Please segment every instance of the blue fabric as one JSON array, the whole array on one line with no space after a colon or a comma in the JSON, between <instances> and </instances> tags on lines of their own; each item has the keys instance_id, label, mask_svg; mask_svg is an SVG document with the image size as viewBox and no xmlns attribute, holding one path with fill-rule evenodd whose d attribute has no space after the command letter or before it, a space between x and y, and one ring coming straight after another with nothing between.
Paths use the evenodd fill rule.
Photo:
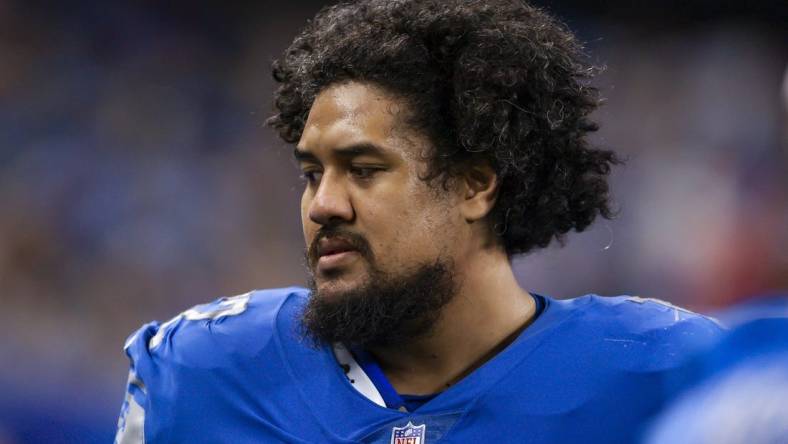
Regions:
<instances>
[{"instance_id":1,"label":"blue fabric","mask_svg":"<svg viewBox=\"0 0 788 444\"><path fill-rule=\"evenodd\" d=\"M407 405L404 398L399 395L396 390L389 381L373 356L369 353L362 349L355 349L353 354L357 362L364 372L370 379L380 394L388 408L398 409ZM408 411L412 411L412 409L406 407Z\"/></svg>"},{"instance_id":2,"label":"blue fabric","mask_svg":"<svg viewBox=\"0 0 788 444\"><path fill-rule=\"evenodd\" d=\"M683 378L677 388L671 387L676 394L675 400L654 425L643 441L650 444L692 442L712 442L721 444L745 442L758 443L788 443L788 296L775 294L767 299L759 299L734 308L722 314L721 318L733 321L734 328L721 337L715 345L692 359L679 375Z\"/></svg>"},{"instance_id":3,"label":"blue fabric","mask_svg":"<svg viewBox=\"0 0 788 444\"><path fill-rule=\"evenodd\" d=\"M309 293L303 288L254 291L240 311L234 301L222 300L193 309L165 324L150 323L131 337L126 350L136 375L145 389L140 403L145 412L144 435L147 443L186 442L390 443L394 428L425 425L426 442L518 442L541 443L572 442L633 442L641 427L663 404L662 382L698 347L717 337L721 329L708 318L652 301L635 298L587 296L563 301L546 298L543 312L511 345L465 378L409 413L380 407L353 389L329 347L314 348L300 336L298 318Z\"/></svg>"},{"instance_id":4,"label":"blue fabric","mask_svg":"<svg viewBox=\"0 0 788 444\"><path fill-rule=\"evenodd\" d=\"M410 395L404 394L400 395L402 401L402 405L407 411L412 412L419 408L437 396L438 396L439 393L424 395Z\"/></svg>"},{"instance_id":5,"label":"blue fabric","mask_svg":"<svg viewBox=\"0 0 788 444\"><path fill-rule=\"evenodd\" d=\"M404 407L408 412L412 412L419 408L439 394L439 393L424 395L399 394L389 381L373 356L369 353L362 349L354 349L353 354L359 364L375 386L383 399L388 408L397 409ZM535 311L532 322L537 319L544 309L545 305L545 300L543 296L534 294L533 296L535 303Z\"/></svg>"}]
</instances>

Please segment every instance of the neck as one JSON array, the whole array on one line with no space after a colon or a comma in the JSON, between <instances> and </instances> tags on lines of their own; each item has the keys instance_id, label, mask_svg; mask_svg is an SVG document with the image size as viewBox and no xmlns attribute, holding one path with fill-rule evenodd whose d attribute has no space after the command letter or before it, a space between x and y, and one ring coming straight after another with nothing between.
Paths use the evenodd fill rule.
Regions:
<instances>
[{"instance_id":1,"label":"neck","mask_svg":"<svg viewBox=\"0 0 788 444\"><path fill-rule=\"evenodd\" d=\"M472 259L463 264L461 269L456 270L463 279L454 298L445 306L431 335L413 341L404 347L388 348L376 348L369 350L377 359L382 369L396 390L401 393L414 394L427 394L439 392L460 380L505 348L532 319L535 312L535 302L529 294L519 287L513 274L509 260L502 251L486 251L471 255Z\"/></svg>"}]
</instances>

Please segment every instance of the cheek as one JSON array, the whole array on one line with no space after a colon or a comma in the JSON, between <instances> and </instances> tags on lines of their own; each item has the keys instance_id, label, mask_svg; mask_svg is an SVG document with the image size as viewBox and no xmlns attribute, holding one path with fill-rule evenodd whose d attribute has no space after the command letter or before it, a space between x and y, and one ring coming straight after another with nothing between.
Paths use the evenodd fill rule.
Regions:
<instances>
[{"instance_id":1,"label":"cheek","mask_svg":"<svg viewBox=\"0 0 788 444\"><path fill-rule=\"evenodd\" d=\"M390 209L392 214L385 219L389 228L385 236L387 245L381 245L382 249L391 259L400 262L414 260L421 262L435 258L438 254L451 253L451 249L457 246L458 230L454 218L456 211L444 202L438 200L432 196L427 196L429 200L421 196L417 198L406 200L404 205Z\"/></svg>"},{"instance_id":2,"label":"cheek","mask_svg":"<svg viewBox=\"0 0 788 444\"><path fill-rule=\"evenodd\" d=\"M427 241L431 243L435 251L439 253L447 253L459 245L461 227L457 226L452 208L443 208L429 214L423 218L422 229L427 237Z\"/></svg>"},{"instance_id":3,"label":"cheek","mask_svg":"<svg viewBox=\"0 0 788 444\"><path fill-rule=\"evenodd\" d=\"M425 245L431 247L434 254L451 254L455 248L460 248L464 238L467 225L458 210L458 203L453 200L450 195L436 196L432 190L423 198L418 219L418 229L423 233L421 237Z\"/></svg>"},{"instance_id":4,"label":"cheek","mask_svg":"<svg viewBox=\"0 0 788 444\"><path fill-rule=\"evenodd\" d=\"M379 264L385 268L387 264L401 262L410 256L414 239L421 230L418 215L412 205L412 201L407 198L408 194L401 191L377 196L374 200L370 199L357 207L357 214L360 224L359 228L364 234L375 254Z\"/></svg>"}]
</instances>

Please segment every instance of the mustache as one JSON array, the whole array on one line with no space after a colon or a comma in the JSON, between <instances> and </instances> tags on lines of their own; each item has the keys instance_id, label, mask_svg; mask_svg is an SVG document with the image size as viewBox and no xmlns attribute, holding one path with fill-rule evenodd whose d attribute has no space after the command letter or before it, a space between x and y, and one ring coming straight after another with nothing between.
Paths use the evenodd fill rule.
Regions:
<instances>
[{"instance_id":1,"label":"mustache","mask_svg":"<svg viewBox=\"0 0 788 444\"><path fill-rule=\"evenodd\" d=\"M336 226L324 226L320 228L308 247L307 253L307 257L310 267L314 269L319 258L319 242L325 238L339 238L346 242L363 257L371 262L375 259L369 244L364 237L358 234Z\"/></svg>"}]
</instances>

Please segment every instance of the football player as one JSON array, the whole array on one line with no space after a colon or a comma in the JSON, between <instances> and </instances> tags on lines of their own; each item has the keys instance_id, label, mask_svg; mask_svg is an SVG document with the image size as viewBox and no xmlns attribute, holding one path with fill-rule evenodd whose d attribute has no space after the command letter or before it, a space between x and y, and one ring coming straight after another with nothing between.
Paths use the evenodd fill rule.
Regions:
<instances>
[{"instance_id":1,"label":"football player","mask_svg":"<svg viewBox=\"0 0 788 444\"><path fill-rule=\"evenodd\" d=\"M126 342L131 369L116 442L348 443L525 442L626 442L635 439L643 422L662 406L661 385L692 349L719 332L712 320L661 302L634 297L585 296L561 301L521 289L512 272L511 257L542 248L573 230L583 232L598 216L611 217L607 179L616 154L590 145L586 136L597 127L588 117L600 101L596 90L588 84L593 74L571 32L546 13L519 0L363 0L326 7L306 27L274 65L276 113L268 122L290 143L303 175L302 222L311 281L307 287L257 291L189 309L168 322L147 324Z\"/></svg>"},{"instance_id":2,"label":"football player","mask_svg":"<svg viewBox=\"0 0 788 444\"><path fill-rule=\"evenodd\" d=\"M746 443L755 444L774 444L788 442L788 294L774 293L757 296L751 301L727 310L719 318L730 330L708 349L689 360L683 371L676 373L676 382L669 384L671 403L645 435L643 442L648 444L701 443L730 444Z\"/></svg>"}]
</instances>

